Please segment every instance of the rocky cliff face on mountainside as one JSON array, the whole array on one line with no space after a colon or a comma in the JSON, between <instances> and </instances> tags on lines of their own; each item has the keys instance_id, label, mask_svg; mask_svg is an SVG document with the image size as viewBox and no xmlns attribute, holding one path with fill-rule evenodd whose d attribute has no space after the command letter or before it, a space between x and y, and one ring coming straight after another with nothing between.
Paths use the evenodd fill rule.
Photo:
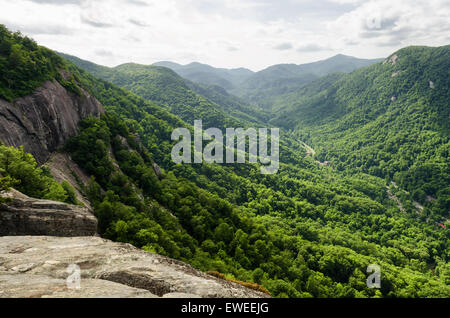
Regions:
<instances>
[{"instance_id":1,"label":"rocky cliff face on mountainside","mask_svg":"<svg viewBox=\"0 0 450 318\"><path fill-rule=\"evenodd\" d=\"M81 96L68 91L55 80L45 82L42 86L37 89L30 95L16 99L11 103L0 98L0 141L10 146L19 147L23 145L25 150L33 155L39 164L44 163L57 148L63 146L68 139L76 134L77 130L77 126L80 120L90 115L97 116L104 112L103 106L92 96L80 88Z\"/></svg>"},{"instance_id":2,"label":"rocky cliff face on mountainside","mask_svg":"<svg viewBox=\"0 0 450 318\"><path fill-rule=\"evenodd\" d=\"M84 192L84 188L88 186L90 181L90 175L83 170L71 159L70 155L66 153L57 152L52 154L45 164L46 167L49 168L51 174L55 180L59 183L67 182L73 187L76 196L76 200L84 206L93 211L91 204L89 200L86 196Z\"/></svg>"}]
</instances>

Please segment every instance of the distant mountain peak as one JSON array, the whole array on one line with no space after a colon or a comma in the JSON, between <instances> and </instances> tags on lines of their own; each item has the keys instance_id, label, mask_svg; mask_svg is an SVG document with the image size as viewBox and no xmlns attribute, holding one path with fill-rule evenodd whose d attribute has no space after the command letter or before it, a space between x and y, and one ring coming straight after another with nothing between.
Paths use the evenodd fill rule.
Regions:
<instances>
[{"instance_id":1,"label":"distant mountain peak","mask_svg":"<svg viewBox=\"0 0 450 318\"><path fill-rule=\"evenodd\" d=\"M358 58L351 56L343 54L336 54L336 55L328 59L336 59L345 58L358 59Z\"/></svg>"}]
</instances>

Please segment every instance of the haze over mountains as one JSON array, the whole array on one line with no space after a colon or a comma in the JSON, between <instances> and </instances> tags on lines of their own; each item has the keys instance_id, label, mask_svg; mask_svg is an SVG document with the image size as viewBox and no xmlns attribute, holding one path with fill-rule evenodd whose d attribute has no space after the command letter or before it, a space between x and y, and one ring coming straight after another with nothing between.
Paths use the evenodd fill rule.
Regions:
<instances>
[{"instance_id":1,"label":"haze over mountains","mask_svg":"<svg viewBox=\"0 0 450 318\"><path fill-rule=\"evenodd\" d=\"M221 122L217 127L224 128L228 124L234 126L243 120L253 122L258 118L267 120L267 115L244 101L228 93L225 89L218 85L195 83L181 77L173 71L165 67L150 65L141 65L133 63L125 64L112 68L101 66L66 54L58 53L63 57L73 62L95 76L125 88L142 97L165 107L187 121L191 121L195 114L202 114L205 125ZM215 118L210 122L208 118Z\"/></svg>"},{"instance_id":2,"label":"haze over mountains","mask_svg":"<svg viewBox=\"0 0 450 318\"><path fill-rule=\"evenodd\" d=\"M195 62L187 65L182 65L171 62L160 62L152 65L168 67L183 77L197 83L218 85L224 88L230 93L265 108L269 106L274 95L279 95L291 92L297 88L308 84L318 78L329 74L341 72L349 73L358 68L370 65L381 61L382 59L369 60L356 58L340 54L325 60L301 65L291 64L284 64L274 65L258 72L253 72L245 68L233 69L226 69L216 68L203 64Z\"/></svg>"},{"instance_id":3,"label":"haze over mountains","mask_svg":"<svg viewBox=\"0 0 450 318\"><path fill-rule=\"evenodd\" d=\"M214 84L222 87L228 90L235 88L239 84L255 73L247 68L230 69L216 68L208 65L195 62L186 65L182 65L171 62L157 62L152 65L166 67L171 69L181 76L194 82L206 84Z\"/></svg>"}]
</instances>

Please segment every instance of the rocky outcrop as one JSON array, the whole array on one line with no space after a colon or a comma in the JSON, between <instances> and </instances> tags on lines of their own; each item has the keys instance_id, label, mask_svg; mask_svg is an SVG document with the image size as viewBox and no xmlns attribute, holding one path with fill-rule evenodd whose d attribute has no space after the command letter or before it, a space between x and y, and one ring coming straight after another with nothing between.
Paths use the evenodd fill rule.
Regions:
<instances>
[{"instance_id":1,"label":"rocky outcrop","mask_svg":"<svg viewBox=\"0 0 450 318\"><path fill-rule=\"evenodd\" d=\"M392 65L395 65L399 59L399 58L397 54L393 54L392 56L387 59L383 62L383 65L388 63Z\"/></svg>"},{"instance_id":2,"label":"rocky outcrop","mask_svg":"<svg viewBox=\"0 0 450 318\"><path fill-rule=\"evenodd\" d=\"M0 195L4 198L9 198L10 202L4 203L0 203L0 236L39 235L45 235L62 237L87 236L92 236L97 235L97 220L90 210L84 207L69 205L59 202L43 200L39 200L28 197L12 189L8 193Z\"/></svg>"},{"instance_id":3,"label":"rocky outcrop","mask_svg":"<svg viewBox=\"0 0 450 318\"><path fill-rule=\"evenodd\" d=\"M57 202L30 198L13 189L0 195L4 199L9 199L8 203L0 203L0 297L17 298L43 297L84 298L108 297L119 298L137 297L194 298L202 297L209 298L244 298L267 297L266 294L203 273L182 262L140 250L128 244L116 243L96 237L97 221L89 209ZM74 268L78 269L81 279L79 288L74 288L67 281Z\"/></svg>"},{"instance_id":4,"label":"rocky outcrop","mask_svg":"<svg viewBox=\"0 0 450 318\"><path fill-rule=\"evenodd\" d=\"M39 164L43 164L58 147L63 146L68 139L76 134L77 130L77 126L80 120L90 115L97 116L104 112L103 106L93 97L80 88L82 94L79 96L73 93L69 92L55 80L46 82L32 94L21 98L16 99L12 104L0 98L0 141L10 146L18 147L23 145L25 150L33 155Z\"/></svg>"},{"instance_id":5,"label":"rocky outcrop","mask_svg":"<svg viewBox=\"0 0 450 318\"><path fill-rule=\"evenodd\" d=\"M267 295L244 287L240 285L207 275L182 262L140 250L128 244L116 243L96 237L78 237L72 238L38 237L23 236L25 237L0 237L0 297L145 297L186 298L190 297L227 298L251 298L268 297ZM75 265L79 267L81 280L78 289L67 283L70 271Z\"/></svg>"},{"instance_id":6,"label":"rocky outcrop","mask_svg":"<svg viewBox=\"0 0 450 318\"><path fill-rule=\"evenodd\" d=\"M159 166L158 164L154 163L153 164L153 168L155 173L160 180L162 180L164 176L162 170Z\"/></svg>"}]
</instances>

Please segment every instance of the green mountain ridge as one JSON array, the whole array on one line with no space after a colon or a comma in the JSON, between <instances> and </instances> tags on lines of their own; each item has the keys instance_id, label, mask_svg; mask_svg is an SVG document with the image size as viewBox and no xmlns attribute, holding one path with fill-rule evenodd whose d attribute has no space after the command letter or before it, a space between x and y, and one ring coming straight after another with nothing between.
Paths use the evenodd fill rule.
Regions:
<instances>
[{"instance_id":1,"label":"green mountain ridge","mask_svg":"<svg viewBox=\"0 0 450 318\"><path fill-rule=\"evenodd\" d=\"M270 108L273 98L293 91L323 76L334 73L341 72L348 73L360 68L379 62L381 59L368 60L356 58L340 54L325 60L301 65L293 64L282 64L271 66L258 72L253 72L243 68L230 70L226 69L215 68L211 66L195 62L187 65L182 65L171 62L159 62L152 65L163 66L171 69L184 78L196 83L220 86L232 94L240 97L244 100L263 108Z\"/></svg>"},{"instance_id":2,"label":"green mountain ridge","mask_svg":"<svg viewBox=\"0 0 450 318\"><path fill-rule=\"evenodd\" d=\"M114 68L110 68L98 65L67 55L58 53L62 56L70 60L98 78L109 81L130 91L146 99L165 107L171 112L190 122L201 118L208 127L239 127L238 123L246 117L246 126L261 121L261 114L253 107L215 86L196 84L184 79L171 70L165 67L150 65L146 66L132 63L120 65ZM195 114L202 114L196 118Z\"/></svg>"},{"instance_id":3,"label":"green mountain ridge","mask_svg":"<svg viewBox=\"0 0 450 318\"><path fill-rule=\"evenodd\" d=\"M338 168L357 167L365 172L397 183L413 195L408 199L410 207L414 200L427 207L423 215L438 214L445 219L450 218L450 175L448 155L449 151L450 123L449 91L450 81L450 45L438 48L422 47L408 47L393 54L385 61L347 75L325 77L295 92L282 97L274 107L279 113L270 123L294 130L299 137L315 147L320 160L333 162ZM429 202L431 197L437 199L434 203Z\"/></svg>"},{"instance_id":4,"label":"green mountain ridge","mask_svg":"<svg viewBox=\"0 0 450 318\"><path fill-rule=\"evenodd\" d=\"M166 67L171 69L184 78L197 83L217 85L229 90L233 89L238 84L250 76L254 73L250 70L243 68L232 69L216 68L208 65L195 62L186 65L182 65L171 62L157 62L152 65Z\"/></svg>"},{"instance_id":5,"label":"green mountain ridge","mask_svg":"<svg viewBox=\"0 0 450 318\"><path fill-rule=\"evenodd\" d=\"M301 65L291 64L285 64L275 65L254 74L230 92L264 109L272 109L273 100L277 97L294 91L302 87L323 76L335 73L349 73L359 68L365 67L380 61L380 59L370 60L356 58L340 54L325 60Z\"/></svg>"}]
</instances>

